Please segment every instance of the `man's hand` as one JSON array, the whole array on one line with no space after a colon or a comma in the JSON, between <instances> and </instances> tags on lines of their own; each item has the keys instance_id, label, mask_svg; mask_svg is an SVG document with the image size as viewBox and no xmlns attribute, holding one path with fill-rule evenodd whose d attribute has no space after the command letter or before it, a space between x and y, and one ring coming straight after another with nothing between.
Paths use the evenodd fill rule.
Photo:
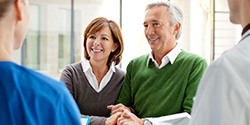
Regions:
<instances>
[{"instance_id":1,"label":"man's hand","mask_svg":"<svg viewBox=\"0 0 250 125\"><path fill-rule=\"evenodd\" d=\"M119 112L123 112L125 109L129 111L130 112L132 111L127 107L122 104L119 104L115 105L111 105L106 107L112 111L112 115L118 113Z\"/></svg>"},{"instance_id":2,"label":"man's hand","mask_svg":"<svg viewBox=\"0 0 250 125\"><path fill-rule=\"evenodd\" d=\"M106 125L115 125L116 124L118 119L121 115L121 112L117 112L119 113L114 114L108 118L106 119L105 124Z\"/></svg>"},{"instance_id":3,"label":"man's hand","mask_svg":"<svg viewBox=\"0 0 250 125\"><path fill-rule=\"evenodd\" d=\"M120 115L122 116L118 118L117 125L143 125L144 121L143 119L140 119L135 115L129 111L125 109L126 110L121 110L124 112Z\"/></svg>"}]
</instances>

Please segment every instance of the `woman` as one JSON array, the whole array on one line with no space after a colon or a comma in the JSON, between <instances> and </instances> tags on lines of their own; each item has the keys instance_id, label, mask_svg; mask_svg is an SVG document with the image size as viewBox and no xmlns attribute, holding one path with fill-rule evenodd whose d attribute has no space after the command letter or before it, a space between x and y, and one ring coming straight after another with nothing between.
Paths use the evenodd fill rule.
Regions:
<instances>
[{"instance_id":1,"label":"woman","mask_svg":"<svg viewBox=\"0 0 250 125\"><path fill-rule=\"evenodd\" d=\"M82 114L91 117L90 124L96 125L97 124L110 124L116 122L117 116L113 116L109 118L105 118L110 115L110 110L108 110L106 106L115 104L124 80L125 72L114 66L120 63L124 47L122 35L121 31L119 27L114 21L101 17L95 19L89 24L85 30L84 37L84 54L85 60L71 65L66 66L61 75L60 80L65 82L69 90L75 99Z\"/></svg>"},{"instance_id":2,"label":"woman","mask_svg":"<svg viewBox=\"0 0 250 125\"><path fill-rule=\"evenodd\" d=\"M31 125L56 125L62 124L73 125L81 125L80 116L80 112L75 102L70 93L69 93L65 84L54 80L41 74L22 66L18 65L14 62L13 53L13 49L19 49L23 42L28 28L29 20L29 0L0 0L0 75L0 120L2 125L20 125L24 124Z\"/></svg>"}]
</instances>

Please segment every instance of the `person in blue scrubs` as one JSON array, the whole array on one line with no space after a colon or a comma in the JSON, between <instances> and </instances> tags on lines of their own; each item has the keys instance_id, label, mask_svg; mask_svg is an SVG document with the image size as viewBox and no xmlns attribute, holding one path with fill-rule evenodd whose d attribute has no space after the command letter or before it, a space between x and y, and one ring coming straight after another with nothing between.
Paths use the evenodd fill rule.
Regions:
<instances>
[{"instance_id":1,"label":"person in blue scrubs","mask_svg":"<svg viewBox=\"0 0 250 125\"><path fill-rule=\"evenodd\" d=\"M0 124L3 125L53 125L81 125L80 116L80 112L73 98L68 90L66 86L63 82L59 82L50 78L25 67L15 64L13 56L13 51L20 48L23 42L28 28L29 20L29 0L0 0Z\"/></svg>"}]
</instances>

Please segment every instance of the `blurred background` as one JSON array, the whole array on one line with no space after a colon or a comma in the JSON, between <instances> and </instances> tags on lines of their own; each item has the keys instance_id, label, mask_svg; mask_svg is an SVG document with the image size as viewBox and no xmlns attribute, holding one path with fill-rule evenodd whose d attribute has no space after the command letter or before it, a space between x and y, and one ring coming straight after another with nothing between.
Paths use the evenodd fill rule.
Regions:
<instances>
[{"instance_id":1,"label":"blurred background","mask_svg":"<svg viewBox=\"0 0 250 125\"><path fill-rule=\"evenodd\" d=\"M65 66L83 60L83 34L86 26L94 19L98 17L105 17L118 23L122 30L124 40L125 48L123 55L122 61L119 66L122 70L126 71L126 67L130 60L141 55L150 53L151 50L144 35L144 29L143 25L145 8L148 3L162 0L41 0L30 0L30 23L27 35L22 48L14 53L15 59L18 64L31 68L39 72L59 80L61 72ZM222 53L231 48L239 41L242 28L240 25L234 25L229 22L229 11L227 3L227 0L171 0L169 1L179 6L183 10L184 14L183 32L178 42L181 48L187 51L198 54L206 59L209 64L218 58Z\"/></svg>"}]
</instances>

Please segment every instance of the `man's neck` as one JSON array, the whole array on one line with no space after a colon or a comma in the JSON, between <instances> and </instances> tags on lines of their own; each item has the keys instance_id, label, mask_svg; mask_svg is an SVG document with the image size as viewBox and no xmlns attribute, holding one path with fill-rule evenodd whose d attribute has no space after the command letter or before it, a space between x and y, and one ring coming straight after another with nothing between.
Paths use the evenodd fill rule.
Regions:
<instances>
[{"instance_id":1,"label":"man's neck","mask_svg":"<svg viewBox=\"0 0 250 125\"><path fill-rule=\"evenodd\" d=\"M175 43L173 47L170 49L168 50L170 51L164 52L165 51L157 52L153 52L153 57L156 61L159 66L160 66L162 62L162 58L165 56L174 49L177 45L177 43Z\"/></svg>"},{"instance_id":2,"label":"man's neck","mask_svg":"<svg viewBox=\"0 0 250 125\"><path fill-rule=\"evenodd\" d=\"M240 18L241 22L241 25L243 29L242 34L242 35L250 28L249 23L250 25L250 14L249 16L250 10L250 6L249 8L250 4L250 1L248 0L244 0L246 1L242 1L241 6L241 10L240 8L241 12L240 14L241 16L241 20Z\"/></svg>"}]
</instances>

